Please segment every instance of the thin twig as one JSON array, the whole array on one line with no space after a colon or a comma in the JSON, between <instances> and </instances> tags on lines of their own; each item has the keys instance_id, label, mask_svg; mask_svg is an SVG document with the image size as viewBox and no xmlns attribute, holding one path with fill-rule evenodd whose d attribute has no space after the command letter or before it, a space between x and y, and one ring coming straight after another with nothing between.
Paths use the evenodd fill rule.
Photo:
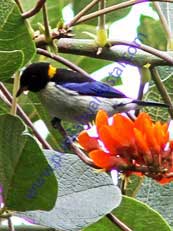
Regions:
<instances>
[{"instance_id":1,"label":"thin twig","mask_svg":"<svg viewBox=\"0 0 173 231\"><path fill-rule=\"evenodd\" d=\"M23 225L15 225L15 231L57 231L57 229L47 227L38 225L33 225L35 224L30 225L26 225L22 224ZM1 227L0 225L0 231L9 231L7 226L6 225L2 225Z\"/></svg>"},{"instance_id":2,"label":"thin twig","mask_svg":"<svg viewBox=\"0 0 173 231\"><path fill-rule=\"evenodd\" d=\"M101 53L103 49L107 43L107 31L105 27L106 20L106 16L105 14L100 16L99 15L98 20L97 36L96 42L98 46L97 55L101 54ZM100 0L99 5L99 9L104 9L106 6L106 0Z\"/></svg>"},{"instance_id":3,"label":"thin twig","mask_svg":"<svg viewBox=\"0 0 173 231\"><path fill-rule=\"evenodd\" d=\"M170 97L165 86L162 81L158 72L156 68L152 68L150 69L151 71L152 78L155 83L157 88L158 88L158 90L160 93L165 103L169 105L169 113L172 119L173 119L173 105Z\"/></svg>"},{"instance_id":4,"label":"thin twig","mask_svg":"<svg viewBox=\"0 0 173 231\"><path fill-rule=\"evenodd\" d=\"M18 114L24 121L32 130L34 134L41 144L42 144L43 148L48 149L50 149L51 151L52 147L47 143L47 141L43 139L34 127L32 123L28 117L19 105L17 105L17 112ZM3 83L0 82L0 89L5 97L6 97L7 100L9 105L11 105L12 101L12 97L13 98L9 91L7 89L3 84Z\"/></svg>"},{"instance_id":5,"label":"thin twig","mask_svg":"<svg viewBox=\"0 0 173 231\"><path fill-rule=\"evenodd\" d=\"M43 55L50 58L55 60L67 66L73 70L78 72L89 77L90 77L89 74L79 67L66 59L65 59L62 57L58 55L52 54L54 53L49 53L49 52L43 49L39 48L37 48L37 53L41 55Z\"/></svg>"},{"instance_id":6,"label":"thin twig","mask_svg":"<svg viewBox=\"0 0 173 231\"><path fill-rule=\"evenodd\" d=\"M92 167L96 169L100 169L99 167L95 165L92 159L91 159L80 149L72 142L70 137L69 136L70 144L70 145L75 154L80 158L83 162L91 167Z\"/></svg>"},{"instance_id":7,"label":"thin twig","mask_svg":"<svg viewBox=\"0 0 173 231\"><path fill-rule=\"evenodd\" d=\"M21 1L19 0L15 0L15 1L19 8L21 13L23 13L23 9L21 3Z\"/></svg>"},{"instance_id":8,"label":"thin twig","mask_svg":"<svg viewBox=\"0 0 173 231\"><path fill-rule=\"evenodd\" d=\"M100 16L100 15L109 13L116 10L121 9L137 4L142 3L147 1L145 0L128 0L130 1L126 1L122 3L118 4L105 8L101 10L99 10L93 13L91 13L80 18L74 25L76 25L80 23L82 23L86 21L94 18ZM160 1L161 2L172 2L172 0L148 0L148 2Z\"/></svg>"},{"instance_id":9,"label":"thin twig","mask_svg":"<svg viewBox=\"0 0 173 231\"><path fill-rule=\"evenodd\" d=\"M171 40L171 33L170 29L168 25L168 23L162 11L158 2L153 2L153 4L155 8L156 9L159 16L161 22L163 26L163 28L167 36L167 39L168 41Z\"/></svg>"},{"instance_id":10,"label":"thin twig","mask_svg":"<svg viewBox=\"0 0 173 231\"><path fill-rule=\"evenodd\" d=\"M16 94L19 87L20 80L20 76L19 71L17 72L16 73L14 78L13 91L12 104L11 109L11 113L12 115L16 115L17 105L17 101Z\"/></svg>"},{"instance_id":11,"label":"thin twig","mask_svg":"<svg viewBox=\"0 0 173 231\"><path fill-rule=\"evenodd\" d=\"M101 15L98 17L98 25L99 29L105 29L105 23L106 17L105 19L105 14ZM106 6L105 0L100 0L99 5L99 10L104 9Z\"/></svg>"},{"instance_id":12,"label":"thin twig","mask_svg":"<svg viewBox=\"0 0 173 231\"><path fill-rule=\"evenodd\" d=\"M134 231L128 227L114 215L111 213L110 213L105 216L113 223L121 229L121 230L126 231Z\"/></svg>"},{"instance_id":13,"label":"thin twig","mask_svg":"<svg viewBox=\"0 0 173 231\"><path fill-rule=\"evenodd\" d=\"M49 24L48 16L47 11L46 4L47 3L43 4L42 11L43 9L43 18L44 24L45 34L45 38L48 43L50 43L52 41L51 36L51 34Z\"/></svg>"},{"instance_id":14,"label":"thin twig","mask_svg":"<svg viewBox=\"0 0 173 231\"><path fill-rule=\"evenodd\" d=\"M92 159L91 159L81 150L74 144L70 136L69 137L66 131L62 125L60 120L56 118L55 117L52 121L52 125L62 136L65 140L67 143L68 141L68 145L72 151L74 151L75 154L86 164L94 168L98 169L98 168L94 163Z\"/></svg>"},{"instance_id":15,"label":"thin twig","mask_svg":"<svg viewBox=\"0 0 173 231\"><path fill-rule=\"evenodd\" d=\"M173 58L170 56L161 51L154 48L150 46L142 44L135 44L134 42L130 42L122 40L109 40L109 42L112 46L117 45L124 45L137 48L138 49L145 51L158 57L164 60L173 65Z\"/></svg>"},{"instance_id":16,"label":"thin twig","mask_svg":"<svg viewBox=\"0 0 173 231\"><path fill-rule=\"evenodd\" d=\"M22 16L22 17L26 19L27 18L29 18L33 16L39 12L43 6L46 1L47 0L38 0L34 8L28 11L23 13Z\"/></svg>"},{"instance_id":17,"label":"thin twig","mask_svg":"<svg viewBox=\"0 0 173 231\"><path fill-rule=\"evenodd\" d=\"M9 231L15 231L15 229L12 223L11 217L9 217L7 218Z\"/></svg>"},{"instance_id":18,"label":"thin twig","mask_svg":"<svg viewBox=\"0 0 173 231\"><path fill-rule=\"evenodd\" d=\"M72 27L83 15L95 5L101 0L94 0L90 3L79 12L66 26L68 27Z\"/></svg>"}]
</instances>

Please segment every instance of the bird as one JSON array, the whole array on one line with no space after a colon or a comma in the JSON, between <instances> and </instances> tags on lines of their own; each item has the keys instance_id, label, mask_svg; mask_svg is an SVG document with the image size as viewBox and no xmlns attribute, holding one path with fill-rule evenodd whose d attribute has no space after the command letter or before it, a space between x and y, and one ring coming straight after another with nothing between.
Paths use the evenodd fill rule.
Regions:
<instances>
[{"instance_id":1,"label":"bird","mask_svg":"<svg viewBox=\"0 0 173 231\"><path fill-rule=\"evenodd\" d=\"M39 95L41 102L47 109L53 120L55 119L72 122L87 124L95 119L95 117L99 109L103 109L111 116L116 113L126 112L140 108L146 106L153 106L164 107L168 108L168 105L158 102L145 101L129 98L125 94L114 88L105 83L96 80L84 74L79 73L71 70L60 68L55 67L51 64L47 62L37 62L29 65L22 73L20 79L20 85L16 95L17 98L23 93L21 92L28 90L35 93Z\"/></svg>"}]
</instances>

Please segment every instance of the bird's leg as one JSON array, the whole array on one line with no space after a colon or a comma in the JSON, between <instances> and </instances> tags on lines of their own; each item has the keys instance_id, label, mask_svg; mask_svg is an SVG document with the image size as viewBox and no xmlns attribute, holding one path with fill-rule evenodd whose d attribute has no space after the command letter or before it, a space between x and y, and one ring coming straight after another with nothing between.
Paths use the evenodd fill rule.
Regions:
<instances>
[{"instance_id":1,"label":"bird's leg","mask_svg":"<svg viewBox=\"0 0 173 231\"><path fill-rule=\"evenodd\" d=\"M61 123L61 120L59 118L55 117L51 120L51 122L52 126L59 131L62 136L63 137L65 141L64 142L66 146L67 147L71 149L72 149L72 144L75 140L76 142L76 136L70 137L64 128Z\"/></svg>"},{"instance_id":2,"label":"bird's leg","mask_svg":"<svg viewBox=\"0 0 173 231\"><path fill-rule=\"evenodd\" d=\"M55 117L55 118L52 119L51 123L53 127L59 131L61 135L65 138L66 142L72 151L84 162L88 165L95 168L98 168L88 156L74 144L72 139L67 133L61 124L61 120L60 119Z\"/></svg>"},{"instance_id":3,"label":"bird's leg","mask_svg":"<svg viewBox=\"0 0 173 231\"><path fill-rule=\"evenodd\" d=\"M51 123L53 127L54 128L58 130L62 136L66 138L68 135L64 128L63 127L61 123L61 120L59 118L55 117L51 120Z\"/></svg>"}]
</instances>

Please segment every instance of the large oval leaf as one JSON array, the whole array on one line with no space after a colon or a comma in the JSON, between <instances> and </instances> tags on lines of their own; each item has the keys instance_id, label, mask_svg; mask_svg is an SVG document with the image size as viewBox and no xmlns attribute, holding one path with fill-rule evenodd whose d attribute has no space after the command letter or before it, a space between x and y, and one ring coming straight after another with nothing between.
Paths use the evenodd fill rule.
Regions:
<instances>
[{"instance_id":1,"label":"large oval leaf","mask_svg":"<svg viewBox=\"0 0 173 231\"><path fill-rule=\"evenodd\" d=\"M173 93L172 95L173 89L173 68L168 66L164 66L162 67L158 67L157 69L161 78L162 81L165 86L170 97L173 103ZM170 118L170 116L168 112L168 109L161 107L150 107L143 109L152 115L153 120L168 121ZM146 99L144 100L152 101L163 102L163 101L162 97L156 86L152 81L150 84L149 90L146 94L144 98Z\"/></svg>"},{"instance_id":2,"label":"large oval leaf","mask_svg":"<svg viewBox=\"0 0 173 231\"><path fill-rule=\"evenodd\" d=\"M134 231L145 231L143 230L151 231L155 230L166 231L171 231L171 229L167 223L160 215L160 214L155 211L145 204L135 199L125 196L124 196L121 204L118 208L113 211L113 214ZM109 231L119 231L123 230L119 228L109 220L105 217L95 224L84 230L87 231L96 231L100 230Z\"/></svg>"},{"instance_id":3,"label":"large oval leaf","mask_svg":"<svg viewBox=\"0 0 173 231\"><path fill-rule=\"evenodd\" d=\"M146 35L144 42L147 45L151 46L160 50L166 50L167 42L165 33L163 29L159 20L156 20L149 16L141 15L140 20L140 24L137 29L138 33L141 33Z\"/></svg>"},{"instance_id":4,"label":"large oval leaf","mask_svg":"<svg viewBox=\"0 0 173 231\"><path fill-rule=\"evenodd\" d=\"M27 63L32 57L35 52L35 47L30 34L28 30L27 25L21 16L19 10L17 6L13 0L0 0L0 50L5 51L12 51L17 50L21 51L24 55L23 65ZM12 64L14 62L12 58L11 60Z\"/></svg>"},{"instance_id":5,"label":"large oval leaf","mask_svg":"<svg viewBox=\"0 0 173 231\"><path fill-rule=\"evenodd\" d=\"M46 151L45 153L52 167L54 167L56 172L55 172L59 179L59 196L55 206L53 210L49 212L43 212L39 211L35 212L29 212L23 213L23 216L29 217L33 219L35 223L55 228L61 230L70 230L68 231L78 230L95 222L108 213L120 204L121 198L121 193L119 188L113 185L112 180L107 174L103 173L96 173L93 169L89 167L85 164L76 156L72 154L65 154L63 155L59 153L50 151Z\"/></svg>"},{"instance_id":6,"label":"large oval leaf","mask_svg":"<svg viewBox=\"0 0 173 231\"><path fill-rule=\"evenodd\" d=\"M23 52L18 50L16 51L0 51L0 80L3 81L4 81L13 75L21 66L23 62Z\"/></svg>"},{"instance_id":7,"label":"large oval leaf","mask_svg":"<svg viewBox=\"0 0 173 231\"><path fill-rule=\"evenodd\" d=\"M164 186L157 183L153 180L149 178L146 177L140 190L137 195L137 198L146 203L156 210L161 214L162 214L172 227L173 227L173 183L172 183L165 185Z\"/></svg>"},{"instance_id":8,"label":"large oval leaf","mask_svg":"<svg viewBox=\"0 0 173 231\"><path fill-rule=\"evenodd\" d=\"M21 211L38 209L49 210L53 207L57 196L57 183L56 179L41 150L34 138L30 135L26 133L26 129L24 125L20 119L16 117L7 114L0 116L0 183L3 188L3 193L5 202L8 209Z\"/></svg>"}]
</instances>

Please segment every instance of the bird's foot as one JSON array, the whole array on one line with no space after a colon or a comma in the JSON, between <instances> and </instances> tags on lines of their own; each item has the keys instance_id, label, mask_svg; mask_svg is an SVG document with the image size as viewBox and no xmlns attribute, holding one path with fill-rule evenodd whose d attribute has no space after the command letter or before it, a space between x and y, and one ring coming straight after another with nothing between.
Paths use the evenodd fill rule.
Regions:
<instances>
[{"instance_id":1,"label":"bird's foot","mask_svg":"<svg viewBox=\"0 0 173 231\"><path fill-rule=\"evenodd\" d=\"M53 127L54 128L58 130L62 136L66 138L68 135L67 133L61 124L61 120L59 118L55 117L51 120L51 123Z\"/></svg>"},{"instance_id":2,"label":"bird's foot","mask_svg":"<svg viewBox=\"0 0 173 231\"><path fill-rule=\"evenodd\" d=\"M64 139L64 146L71 149L72 145L72 143L76 141L77 137L75 136L70 137L64 128L61 124L61 120L59 118L55 117L54 117L51 122L52 126L59 131L62 136Z\"/></svg>"}]
</instances>

